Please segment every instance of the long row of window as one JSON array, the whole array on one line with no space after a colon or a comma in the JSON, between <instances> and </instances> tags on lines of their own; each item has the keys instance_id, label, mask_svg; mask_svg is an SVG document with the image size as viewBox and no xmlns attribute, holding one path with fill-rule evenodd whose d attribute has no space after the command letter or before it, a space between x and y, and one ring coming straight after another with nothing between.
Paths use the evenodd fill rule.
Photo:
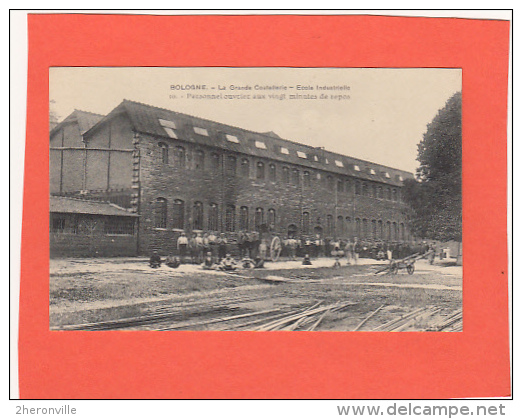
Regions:
<instances>
[{"instance_id":1,"label":"long row of window","mask_svg":"<svg viewBox=\"0 0 522 419\"><path fill-rule=\"evenodd\" d=\"M189 218L191 229L196 230L219 231L219 208L217 203L208 204L206 223L204 217L204 205L201 201L197 201L192 204L192 211L191 218L184 201L178 199L173 201L172 211L170 215L167 199L159 197L154 201L154 227L161 229L173 228L183 230L186 226L186 214ZM338 216L335 224L333 215L327 215L324 233L328 236L344 237L354 235L358 237L365 238L395 240L404 240L406 232L404 223L356 218L352 221L351 217ZM251 216L249 207L243 205L237 209L234 205L226 205L224 216L224 229L229 232L240 231L249 231L251 227ZM253 213L253 228L258 231L265 225L272 228L276 228L276 211L272 207L266 211L258 206ZM307 235L323 231L322 223L320 217L312 221L309 212L302 212L302 234ZM169 219L173 221L169 226Z\"/></svg>"},{"instance_id":2,"label":"long row of window","mask_svg":"<svg viewBox=\"0 0 522 419\"><path fill-rule=\"evenodd\" d=\"M383 240L405 240L407 234L404 223L400 223L389 221L384 222L376 219L371 220L358 218L354 220L350 217L338 216L335 225L333 215L327 215L325 228L324 232L326 236L347 237L354 235L360 238ZM304 212L302 218L302 231L304 235L308 235L312 233L311 226L310 212ZM316 219L313 233L323 232L320 219Z\"/></svg>"},{"instance_id":3,"label":"long row of window","mask_svg":"<svg viewBox=\"0 0 522 419\"><path fill-rule=\"evenodd\" d=\"M114 216L106 217L99 217L84 215L86 216L58 214L52 214L50 222L50 232L56 234L86 234L90 235L96 232L102 232L107 235L134 235L135 231L135 219L128 217L118 217Z\"/></svg>"},{"instance_id":4,"label":"long row of window","mask_svg":"<svg viewBox=\"0 0 522 419\"><path fill-rule=\"evenodd\" d=\"M351 182L350 180L337 179L337 193L352 193L352 182L355 186L355 194L380 199L396 201L400 200L400 195L397 189L388 187L384 187L362 181ZM284 165L281 169L280 181L284 184L292 184L298 186L303 182L303 187L311 187L314 182L320 182L322 178L320 173L316 173L315 176L309 171L305 170L301 179L301 172L296 168L290 168ZM229 176L237 176L238 172L241 177L246 178L250 178L252 173L251 163L248 158L240 158L239 165L236 156L228 155L225 159L225 173ZM278 180L276 164L271 163L267 165L261 161L256 161L254 169L255 180L263 181L267 180L274 183ZM173 162L175 166L186 168L186 152L184 147L180 146L175 146L173 153ZM194 156L194 168L197 170L205 170L205 154L203 150L196 150ZM217 172L221 171L221 154L214 152L210 154L210 170ZM161 162L165 164L170 164L169 147L164 143L158 143L161 150ZM325 178L327 190L335 191L335 178L331 175L327 175Z\"/></svg>"},{"instance_id":5,"label":"long row of window","mask_svg":"<svg viewBox=\"0 0 522 419\"><path fill-rule=\"evenodd\" d=\"M188 217L191 230L199 230L216 231L220 230L219 221L219 208L217 203L212 203L208 204L206 223L204 217L204 204L200 201L195 201L192 205L192 214L189 214L184 201L177 199L173 201L172 211L170 218L172 221L171 228L183 230L186 226L186 215ZM238 229L246 231L250 229L250 219L249 208L246 206L242 206L237 210L234 205L229 205L225 206L224 223L225 231L233 232ZM161 229L169 228L169 207L168 202L165 198L159 197L154 201L154 227ZM272 208L268 209L265 217L265 211L262 207L257 207L253 215L254 229L259 231L263 225L274 226L276 222L276 211Z\"/></svg>"},{"instance_id":6,"label":"long row of window","mask_svg":"<svg viewBox=\"0 0 522 419\"><path fill-rule=\"evenodd\" d=\"M360 164L348 163L343 161L342 159L333 157L332 162L322 153L318 154L306 152L302 150L289 149L287 146L273 144L270 148L277 153L289 156L291 155L328 165L331 163L338 167L350 167L359 172L363 171L368 174L373 175L377 175L376 169L368 166L361 168ZM179 137L175 130L179 129L175 121L158 118L160 124L170 138L179 139ZM230 134L224 134L224 138L229 142L237 144L241 143L246 139ZM258 148L264 150L268 150L266 142L259 140L246 140ZM209 133L208 129L195 126L192 126L194 133L203 136L209 137ZM388 171L381 171L380 174L389 179L392 177ZM400 181L404 181L400 174L395 176Z\"/></svg>"}]
</instances>

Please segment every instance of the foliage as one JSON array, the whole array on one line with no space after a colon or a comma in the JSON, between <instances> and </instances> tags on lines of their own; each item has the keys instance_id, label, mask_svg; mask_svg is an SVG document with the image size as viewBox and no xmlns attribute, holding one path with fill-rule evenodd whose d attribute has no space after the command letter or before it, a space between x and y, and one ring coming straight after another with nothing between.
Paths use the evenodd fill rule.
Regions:
<instances>
[{"instance_id":1,"label":"foliage","mask_svg":"<svg viewBox=\"0 0 522 419\"><path fill-rule=\"evenodd\" d=\"M458 92L450 98L428 126L422 140L418 146L418 154L417 159L420 163L417 173L417 180L405 181L404 194L405 199L412 207L411 228L415 236L429 239L445 241L450 240L462 240L462 143L462 119L461 115L462 99L462 93Z\"/></svg>"}]
</instances>

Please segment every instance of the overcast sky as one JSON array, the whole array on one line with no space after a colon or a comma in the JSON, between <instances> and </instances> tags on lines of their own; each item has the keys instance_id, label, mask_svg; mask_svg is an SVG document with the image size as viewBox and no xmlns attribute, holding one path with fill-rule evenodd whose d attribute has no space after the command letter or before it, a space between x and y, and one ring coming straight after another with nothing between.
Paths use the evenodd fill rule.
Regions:
<instances>
[{"instance_id":1,"label":"overcast sky","mask_svg":"<svg viewBox=\"0 0 522 419\"><path fill-rule=\"evenodd\" d=\"M413 172L418 165L416 159L417 147L428 124L454 93L461 90L461 69L306 69L284 68L51 68L50 73L50 99L55 101L53 108L62 120L75 109L103 114L107 114L125 98L259 132L273 131L283 138L314 146L324 147L328 150ZM186 94L250 94L251 99L188 99ZM329 95L349 95L351 99L289 99L289 93L305 95L325 93ZM207 90L172 91L170 85L207 85ZM267 99L253 99L254 94L267 94L286 93L286 100ZM350 90L316 91L315 86L349 86ZM288 90L254 90L255 85L263 86L270 85L287 86ZM251 86L252 90L231 90L229 86ZM297 85L313 86L314 90L297 90ZM218 86L227 88L219 91Z\"/></svg>"}]
</instances>

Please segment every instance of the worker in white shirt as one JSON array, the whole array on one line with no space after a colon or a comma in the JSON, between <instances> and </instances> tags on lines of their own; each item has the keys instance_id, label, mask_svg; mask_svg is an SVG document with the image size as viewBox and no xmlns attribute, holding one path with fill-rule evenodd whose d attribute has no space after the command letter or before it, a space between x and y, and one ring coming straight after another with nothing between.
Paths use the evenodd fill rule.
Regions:
<instances>
[{"instance_id":1,"label":"worker in white shirt","mask_svg":"<svg viewBox=\"0 0 522 419\"><path fill-rule=\"evenodd\" d=\"M183 262L184 264L187 253L188 243L188 239L183 231L177 241L177 246L180 257L182 264Z\"/></svg>"}]
</instances>

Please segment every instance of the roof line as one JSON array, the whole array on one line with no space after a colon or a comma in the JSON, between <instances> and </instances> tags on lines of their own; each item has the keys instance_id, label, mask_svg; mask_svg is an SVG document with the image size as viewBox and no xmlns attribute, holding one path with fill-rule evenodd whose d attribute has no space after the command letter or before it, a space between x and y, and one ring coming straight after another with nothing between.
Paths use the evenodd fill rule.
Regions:
<instances>
[{"instance_id":1,"label":"roof line","mask_svg":"<svg viewBox=\"0 0 522 419\"><path fill-rule=\"evenodd\" d=\"M152 105L147 104L142 102L124 99L116 108L125 102L128 102L151 108L157 109L192 118L198 119L202 121L209 122L220 125L232 127L240 131L244 131L265 137L271 140L279 140L299 146L321 151L321 147L312 146L283 138L282 137L276 138L265 133L250 130L233 125L223 123L209 119L196 116L185 113L178 112L173 110ZM409 172L405 170L362 159L323 149L322 151L341 157L347 157L351 159L356 160L362 163L367 163L405 173L406 174L414 174L413 172ZM103 121L101 120L91 128L91 129Z\"/></svg>"}]
</instances>

